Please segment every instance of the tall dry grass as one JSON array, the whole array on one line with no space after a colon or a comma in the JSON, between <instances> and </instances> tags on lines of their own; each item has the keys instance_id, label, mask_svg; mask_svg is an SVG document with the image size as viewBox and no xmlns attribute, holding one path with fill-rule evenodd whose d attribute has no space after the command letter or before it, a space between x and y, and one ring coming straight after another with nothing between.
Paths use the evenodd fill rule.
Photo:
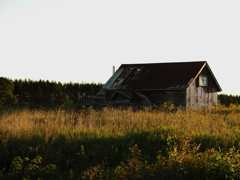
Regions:
<instances>
[{"instance_id":1,"label":"tall dry grass","mask_svg":"<svg viewBox=\"0 0 240 180\"><path fill-rule=\"evenodd\" d=\"M238 152L240 145L240 106L232 105L227 108L221 105L216 108L210 110L204 109L196 111L178 109L174 111L160 110L156 110L152 108L147 108L143 110L104 108L100 110L95 110L91 108L87 108L80 111L67 111L62 109L50 110L32 110L28 109L16 110L9 110L2 113L0 117L0 146L1 150L0 157L0 180L2 172L4 178L8 177L8 173L15 172L13 167L25 166L21 162L30 163L30 165L41 157L43 161L43 164L38 163L39 168L37 173L42 174L46 167L54 167L50 164L55 164L58 170L58 175L53 178L74 179L91 177L95 176L95 179L111 179L110 176L116 177L136 177L136 169L140 179L152 173L155 178L160 179L158 177L175 178L174 173L179 172L179 179L197 174L202 176L206 179L214 176L220 172L224 174L220 177L226 177L225 171L228 176L240 177L239 173L236 169L240 166L240 157ZM9 177L20 177L22 172L18 175L14 175L10 174ZM106 177L102 177L102 172L106 173ZM220 168L219 163L222 163L224 168ZM23 170L21 170L28 173L29 169ZM133 147L137 147L132 153ZM15 166L9 165L15 162ZM192 170L189 166L195 167ZM146 171L144 175L141 172ZM138 164L140 169L137 170ZM18 157L16 162L15 157Z\"/></svg>"},{"instance_id":2,"label":"tall dry grass","mask_svg":"<svg viewBox=\"0 0 240 180\"><path fill-rule=\"evenodd\" d=\"M7 111L2 114L0 118L0 131L4 134L17 137L25 135L40 135L44 134L46 137L61 134L68 134L74 132L87 132L92 133L99 137L104 136L120 136L130 132L135 133L147 131L154 129L170 128L174 130L173 136L178 137L188 137L198 135L207 135L217 137L221 137L225 135L234 137L239 136L240 131L239 129L240 125L239 106L233 106L230 108L221 107L213 110L187 111L179 110L174 112L162 111L143 110L139 111L133 111L131 108L125 109L104 108L100 112L93 109L88 109L85 111L75 112L77 111L65 111L60 109L56 110L31 110L27 109L14 111Z\"/></svg>"}]
</instances>

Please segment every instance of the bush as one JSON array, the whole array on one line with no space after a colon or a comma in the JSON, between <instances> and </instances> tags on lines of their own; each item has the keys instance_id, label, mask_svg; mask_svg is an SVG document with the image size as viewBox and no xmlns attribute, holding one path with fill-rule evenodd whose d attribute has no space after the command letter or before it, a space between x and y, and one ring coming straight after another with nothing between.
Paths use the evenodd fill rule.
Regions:
<instances>
[{"instance_id":1,"label":"bush","mask_svg":"<svg viewBox=\"0 0 240 180\"><path fill-rule=\"evenodd\" d=\"M42 158L39 156L31 160L30 159L26 157L22 159L22 158L18 156L19 157L15 157L11 164L11 166L8 173L4 175L0 176L1 179L23 179L27 180L34 179L55 179L56 177L56 166L52 164L46 165L44 166L41 164Z\"/></svg>"}]
</instances>

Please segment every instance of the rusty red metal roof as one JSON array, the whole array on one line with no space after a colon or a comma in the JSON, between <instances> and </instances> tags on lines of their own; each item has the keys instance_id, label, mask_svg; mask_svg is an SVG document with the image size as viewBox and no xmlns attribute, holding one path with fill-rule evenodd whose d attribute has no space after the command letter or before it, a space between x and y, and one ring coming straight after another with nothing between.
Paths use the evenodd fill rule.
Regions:
<instances>
[{"instance_id":1,"label":"rusty red metal roof","mask_svg":"<svg viewBox=\"0 0 240 180\"><path fill-rule=\"evenodd\" d=\"M193 62L180 62L162 63L140 64L122 64L116 72L103 87L105 89L110 89L129 90L133 89L134 90L143 90L150 89L148 90L163 89L181 90L187 88L192 79L196 78L199 73L206 65L210 72L212 72L208 65L206 61L197 61ZM219 85L216 81L219 91L222 91ZM217 80L212 73L212 75L215 81Z\"/></svg>"}]
</instances>

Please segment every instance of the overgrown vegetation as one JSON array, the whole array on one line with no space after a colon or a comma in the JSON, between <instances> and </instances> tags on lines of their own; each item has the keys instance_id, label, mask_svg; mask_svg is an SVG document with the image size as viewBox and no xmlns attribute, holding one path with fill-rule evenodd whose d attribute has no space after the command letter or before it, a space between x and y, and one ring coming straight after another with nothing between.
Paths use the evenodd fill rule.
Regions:
<instances>
[{"instance_id":1,"label":"overgrown vegetation","mask_svg":"<svg viewBox=\"0 0 240 180\"><path fill-rule=\"evenodd\" d=\"M164 108L147 108L143 110L105 108L98 110L87 108L78 111L58 109L52 110L27 109L17 110L5 110L0 116L0 179L98 179L152 179L240 179L240 156L239 151L240 143L240 106L234 105L227 107L219 105L216 109L195 111L181 110L169 111Z\"/></svg>"},{"instance_id":2,"label":"overgrown vegetation","mask_svg":"<svg viewBox=\"0 0 240 180\"><path fill-rule=\"evenodd\" d=\"M5 78L0 78L0 180L23 179L75 179L108 180L123 179L139 180L170 179L178 180L183 179L240 179L240 156L239 152L240 144L240 113L239 96L225 95L219 95L219 106L214 109L203 109L196 111L178 109L172 103L165 103L159 106L147 107L141 109L129 108L114 108L108 107L96 109L92 108L90 103L93 96L101 88L102 84L86 83L79 84L75 83L63 84L49 81L13 80Z\"/></svg>"}]
</instances>

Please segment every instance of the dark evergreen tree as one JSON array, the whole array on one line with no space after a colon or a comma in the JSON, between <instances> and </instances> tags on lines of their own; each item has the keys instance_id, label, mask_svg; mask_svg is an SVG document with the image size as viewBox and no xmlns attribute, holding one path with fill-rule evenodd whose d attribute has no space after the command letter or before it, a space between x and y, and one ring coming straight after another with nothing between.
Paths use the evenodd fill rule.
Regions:
<instances>
[{"instance_id":1,"label":"dark evergreen tree","mask_svg":"<svg viewBox=\"0 0 240 180\"><path fill-rule=\"evenodd\" d=\"M14 89L14 85L13 81L7 78L1 77L0 78L0 105L13 104L17 102L18 101L17 97L13 94Z\"/></svg>"},{"instance_id":2,"label":"dark evergreen tree","mask_svg":"<svg viewBox=\"0 0 240 180\"><path fill-rule=\"evenodd\" d=\"M223 94L219 94L221 95L218 95L218 99L220 103L221 104L222 104L228 107L230 104L240 104L240 96L236 96Z\"/></svg>"},{"instance_id":3,"label":"dark evergreen tree","mask_svg":"<svg viewBox=\"0 0 240 180\"><path fill-rule=\"evenodd\" d=\"M15 80L14 83L15 86L14 93L18 98L20 103L24 104L28 104L32 106L59 106L69 104L83 104L90 103L95 94L99 91L102 86L101 82L97 84L95 83L71 83L73 82L63 84L59 82L38 80L40 81L24 80Z\"/></svg>"}]
</instances>

